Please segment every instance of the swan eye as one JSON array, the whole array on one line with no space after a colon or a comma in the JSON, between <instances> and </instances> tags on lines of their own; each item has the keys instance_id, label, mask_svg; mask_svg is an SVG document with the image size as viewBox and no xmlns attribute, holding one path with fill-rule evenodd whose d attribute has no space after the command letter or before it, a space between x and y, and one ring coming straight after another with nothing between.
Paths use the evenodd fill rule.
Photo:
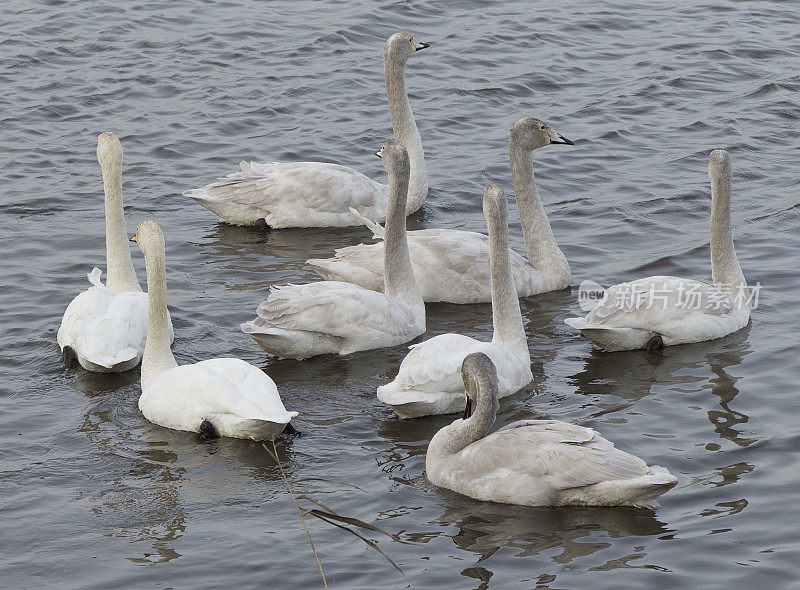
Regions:
<instances>
[{"instance_id":1,"label":"swan eye","mask_svg":"<svg viewBox=\"0 0 800 590\"><path fill-rule=\"evenodd\" d=\"M546 128L545 124L544 126L543 124L540 128L540 129L545 130Z\"/></svg>"}]
</instances>

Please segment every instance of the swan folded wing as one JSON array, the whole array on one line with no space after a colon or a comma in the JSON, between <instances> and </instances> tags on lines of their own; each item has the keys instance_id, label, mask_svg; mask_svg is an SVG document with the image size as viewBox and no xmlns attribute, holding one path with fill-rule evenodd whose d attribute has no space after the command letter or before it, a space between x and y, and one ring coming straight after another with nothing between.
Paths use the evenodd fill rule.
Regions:
<instances>
[{"instance_id":1,"label":"swan folded wing","mask_svg":"<svg viewBox=\"0 0 800 590\"><path fill-rule=\"evenodd\" d=\"M259 163L242 161L240 165L240 170L202 188L183 193L191 197L200 196L214 200L224 200L241 205L259 209L278 218L301 218L310 211L350 215L349 208L355 208L365 215L382 219L385 215L386 188L353 169L336 164L315 162L281 162ZM383 207L376 207L376 196L383 196Z\"/></svg>"},{"instance_id":2,"label":"swan folded wing","mask_svg":"<svg viewBox=\"0 0 800 590\"><path fill-rule=\"evenodd\" d=\"M64 346L72 346L78 354L95 364L109 368L132 359L142 352L147 332L148 306L147 295L141 292L129 292L117 293L99 283L78 295L70 304L65 312L58 338L62 351Z\"/></svg>"},{"instance_id":3,"label":"swan folded wing","mask_svg":"<svg viewBox=\"0 0 800 590\"><path fill-rule=\"evenodd\" d=\"M216 384L223 386L211 401L218 405L217 410L246 418L261 419L276 422L289 422L297 413L285 409L274 381L265 373L256 367L240 359L234 358L217 358L199 362L194 365L216 378Z\"/></svg>"},{"instance_id":4,"label":"swan folded wing","mask_svg":"<svg viewBox=\"0 0 800 590\"><path fill-rule=\"evenodd\" d=\"M337 338L366 338L375 333L385 334L412 328L414 323L411 311L397 301L385 295L347 283L335 281L324 281L300 285L288 285L271 288L269 297L260 304L257 310L258 317L267 326L326 334Z\"/></svg>"},{"instance_id":5,"label":"swan folded wing","mask_svg":"<svg viewBox=\"0 0 800 590\"><path fill-rule=\"evenodd\" d=\"M733 310L729 296L710 285L694 280L667 276L655 276L617 285L609 288L599 303L586 317L588 324L620 328L636 328L649 330L660 333L669 333L676 324L687 321L691 317L699 320L703 317L720 318L730 315Z\"/></svg>"},{"instance_id":6,"label":"swan folded wing","mask_svg":"<svg viewBox=\"0 0 800 590\"><path fill-rule=\"evenodd\" d=\"M582 487L607 481L632 479L648 474L651 470L643 460L620 450L593 430L564 422L548 420L531 420L512 424L465 448L461 453L468 453L470 462L482 461L487 475L494 472L509 472L547 482L551 488L562 490ZM479 450L472 448L480 444Z\"/></svg>"}]
</instances>

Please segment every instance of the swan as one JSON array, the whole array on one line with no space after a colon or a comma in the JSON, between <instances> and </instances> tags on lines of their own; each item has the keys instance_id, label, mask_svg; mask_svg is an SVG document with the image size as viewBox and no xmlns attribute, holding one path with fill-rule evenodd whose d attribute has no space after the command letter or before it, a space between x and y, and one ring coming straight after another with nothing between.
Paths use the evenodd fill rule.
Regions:
<instances>
[{"instance_id":1,"label":"swan","mask_svg":"<svg viewBox=\"0 0 800 590\"><path fill-rule=\"evenodd\" d=\"M566 288L570 282L569 264L557 244L535 186L531 154L533 150L546 145L574 145L571 141L552 130L546 123L534 118L523 118L510 129L509 149L512 177L521 219L528 259L509 249L511 269L518 297L527 297L541 293ZM415 274L425 302L474 303L491 301L489 247L487 236L476 232L447 229L425 229L408 232L409 245ZM383 242L375 244L361 244L336 250L334 258L307 260L307 264L324 279L351 282L373 290L382 290L382 258ZM363 221L379 239L383 236L383 228L362 216Z\"/></svg>"},{"instance_id":2,"label":"swan","mask_svg":"<svg viewBox=\"0 0 800 590\"><path fill-rule=\"evenodd\" d=\"M144 416L151 422L171 429L198 432L204 439L219 436L259 440L269 439L281 433L297 413L286 411L274 381L257 367L237 358L217 358L180 366L176 362L170 348L170 334L166 300L167 296L164 237L156 221L147 220L140 223L136 235L130 240L137 243L144 255L147 275L149 315L148 336L142 361L141 376L142 391L138 404Z\"/></svg>"},{"instance_id":3,"label":"swan","mask_svg":"<svg viewBox=\"0 0 800 590\"><path fill-rule=\"evenodd\" d=\"M389 406L402 418L458 412L464 408L464 386L460 376L461 364L467 355L474 352L483 352L491 358L498 370L501 397L511 395L530 383L533 377L530 367L530 357L519 304L511 276L508 249L507 206L502 189L496 185L489 185L484 190L483 207L489 233L492 299L493 335L491 342L480 341L463 335L450 333L439 335L413 346L401 364L396 378L391 382L376 389L378 399Z\"/></svg>"},{"instance_id":4,"label":"swan","mask_svg":"<svg viewBox=\"0 0 800 590\"><path fill-rule=\"evenodd\" d=\"M498 376L492 361L485 354L473 353L465 358L461 370L467 400L464 416L438 431L432 438L426 454L426 476L432 483L478 500L530 506L589 505L610 506L657 507L655 499L676 485L678 479L661 466L649 466L641 459L618 449L592 429L554 420L523 420L512 423L487 436L487 432L494 422L498 408Z\"/></svg>"},{"instance_id":5,"label":"swan","mask_svg":"<svg viewBox=\"0 0 800 590\"><path fill-rule=\"evenodd\" d=\"M583 333L597 348L607 351L618 351L644 348L650 350L664 346L713 340L742 329L749 323L751 308L750 292L737 258L731 233L730 202L731 169L729 155L725 150L717 149L710 154L709 170L712 197L710 243L713 286L694 280L668 276L652 276L610 287L594 309L585 317L566 318L565 322Z\"/></svg>"},{"instance_id":6,"label":"swan","mask_svg":"<svg viewBox=\"0 0 800 590\"><path fill-rule=\"evenodd\" d=\"M141 360L145 344L148 310L146 293L142 292L132 261L125 225L122 195L122 148L118 138L112 131L98 135L97 157L102 169L105 197L106 246L107 280L104 286L100 280L102 271L95 267L88 275L91 287L74 298L65 311L56 337L65 363L69 368L76 361L85 369L96 372L123 372L135 367Z\"/></svg>"},{"instance_id":7,"label":"swan","mask_svg":"<svg viewBox=\"0 0 800 590\"><path fill-rule=\"evenodd\" d=\"M348 283L328 281L306 284L271 287L269 297L258 306L256 319L241 325L242 331L251 335L267 354L283 358L305 358L327 353L349 354L356 351L387 347L404 343L424 333L426 327L424 302L414 277L406 237L406 202L409 184L409 155L400 142L391 139L384 144L380 153L389 177L390 195L387 217L385 260L386 269L384 294Z\"/></svg>"},{"instance_id":8,"label":"swan","mask_svg":"<svg viewBox=\"0 0 800 590\"><path fill-rule=\"evenodd\" d=\"M200 189L190 190L183 193L219 216L220 220L231 224L266 228L358 226L362 222L349 211L352 207L372 219L385 220L387 213L389 186L374 181L354 169L336 164L319 162L272 162L268 163L240 162L240 170ZM420 208L428 193L428 175L422 143L406 92L404 71L407 60L418 51L430 45L416 42L408 33L395 33L387 40L384 50L385 79L394 137L407 148L411 162L411 175L406 215L413 213Z\"/></svg>"}]
</instances>

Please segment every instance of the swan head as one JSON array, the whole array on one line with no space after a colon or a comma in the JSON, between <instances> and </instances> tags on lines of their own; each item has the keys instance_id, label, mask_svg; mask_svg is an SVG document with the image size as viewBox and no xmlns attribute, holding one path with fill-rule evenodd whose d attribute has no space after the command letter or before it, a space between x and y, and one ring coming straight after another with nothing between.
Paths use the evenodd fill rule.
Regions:
<instances>
[{"instance_id":1,"label":"swan head","mask_svg":"<svg viewBox=\"0 0 800 590\"><path fill-rule=\"evenodd\" d=\"M417 51L429 47L429 44L416 41L409 33L395 33L387 40L384 50L384 59L391 60L403 64Z\"/></svg>"},{"instance_id":2,"label":"swan head","mask_svg":"<svg viewBox=\"0 0 800 590\"><path fill-rule=\"evenodd\" d=\"M137 233L129 240L136 243L146 258L150 255L164 252L165 244L162 230L156 222L152 220L141 221L137 227Z\"/></svg>"},{"instance_id":3,"label":"swan head","mask_svg":"<svg viewBox=\"0 0 800 590\"><path fill-rule=\"evenodd\" d=\"M526 117L517 121L510 131L512 138L515 138L525 150L533 150L550 144L561 145L574 145L574 142L568 139L551 129L547 123L535 118Z\"/></svg>"},{"instance_id":4,"label":"swan head","mask_svg":"<svg viewBox=\"0 0 800 590\"><path fill-rule=\"evenodd\" d=\"M105 132L98 135L97 148L97 155L98 161L103 168L111 165L121 165L123 154L121 144L116 134L112 132Z\"/></svg>"},{"instance_id":5,"label":"swan head","mask_svg":"<svg viewBox=\"0 0 800 590\"><path fill-rule=\"evenodd\" d=\"M495 415L499 406L498 398L499 392L498 379L495 366L491 360L486 354L477 352L467 355L462 363L462 378L465 386L466 404L463 419L467 419L471 417L479 402L486 403L484 397L485 395L493 407Z\"/></svg>"},{"instance_id":6,"label":"swan head","mask_svg":"<svg viewBox=\"0 0 800 590\"><path fill-rule=\"evenodd\" d=\"M387 172L390 176L399 175L408 175L410 168L409 158L406 149L401 142L394 140L388 140L376 154L380 157Z\"/></svg>"},{"instance_id":7,"label":"swan head","mask_svg":"<svg viewBox=\"0 0 800 590\"><path fill-rule=\"evenodd\" d=\"M730 160L728 152L723 149L715 149L710 153L709 168L709 175L711 179L725 177L729 178L731 174Z\"/></svg>"}]
</instances>

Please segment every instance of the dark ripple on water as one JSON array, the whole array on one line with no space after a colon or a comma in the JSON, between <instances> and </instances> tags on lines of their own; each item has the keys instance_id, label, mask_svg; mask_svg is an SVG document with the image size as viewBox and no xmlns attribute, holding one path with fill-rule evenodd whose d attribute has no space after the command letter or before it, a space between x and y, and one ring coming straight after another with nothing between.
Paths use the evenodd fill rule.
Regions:
<instances>
[{"instance_id":1,"label":"dark ripple on water","mask_svg":"<svg viewBox=\"0 0 800 590\"><path fill-rule=\"evenodd\" d=\"M142 218L155 217L167 233L170 303L177 331L175 353L180 363L231 354L266 367L307 435L284 445L282 459L297 489L343 514L377 525L411 544L373 537L405 572L405 579L376 553L339 529L310 523L324 565L333 587L553 587L792 587L798 574L794 490L798 470L795 407L798 236L797 136L800 39L792 3L755 2L668 8L620 2L551 4L416 1L374 7L355 2L178 3L139 0L127 3L5 3L0 78L0 245L10 254L0 263L4 361L0 455L5 510L2 538L19 540L0 560L7 585L84 587L164 585L317 585L318 573L278 471L260 446L234 440L198 447L191 436L148 425L136 408L138 373L108 376L64 372L54 342L61 313L93 265L104 266L103 212L95 143L98 132L114 129L126 150L124 183L129 229ZM498 422L548 415L596 427L621 447L667 467L681 479L659 510L531 509L481 504L432 487L424 479L424 451L430 436L450 418L398 422L374 398L375 387L393 376L405 347L309 362L268 362L239 329L271 284L315 279L303 260L367 238L362 229L275 232L267 236L220 224L179 193L233 170L241 159L321 159L351 165L381 181L385 175L372 153L390 134L381 63L383 41L397 29L433 44L408 65L408 85L430 166L432 190L427 203L408 223L413 228L442 226L484 231L480 199L483 184L498 181L512 193L507 161L507 129L521 116L539 116L576 142L575 148L544 148L535 154L537 180L557 236L573 267L573 285L588 277L604 284L652 273L709 279L707 153L718 146L731 150L734 175L734 225L739 257L749 279L765 285L751 328L721 341L648 354L597 354L561 322L578 309L568 290L523 301L536 382L506 404ZM453 330L484 338L491 329L490 306L430 305L429 336ZM512 200L511 244L523 247Z\"/></svg>"}]
</instances>

